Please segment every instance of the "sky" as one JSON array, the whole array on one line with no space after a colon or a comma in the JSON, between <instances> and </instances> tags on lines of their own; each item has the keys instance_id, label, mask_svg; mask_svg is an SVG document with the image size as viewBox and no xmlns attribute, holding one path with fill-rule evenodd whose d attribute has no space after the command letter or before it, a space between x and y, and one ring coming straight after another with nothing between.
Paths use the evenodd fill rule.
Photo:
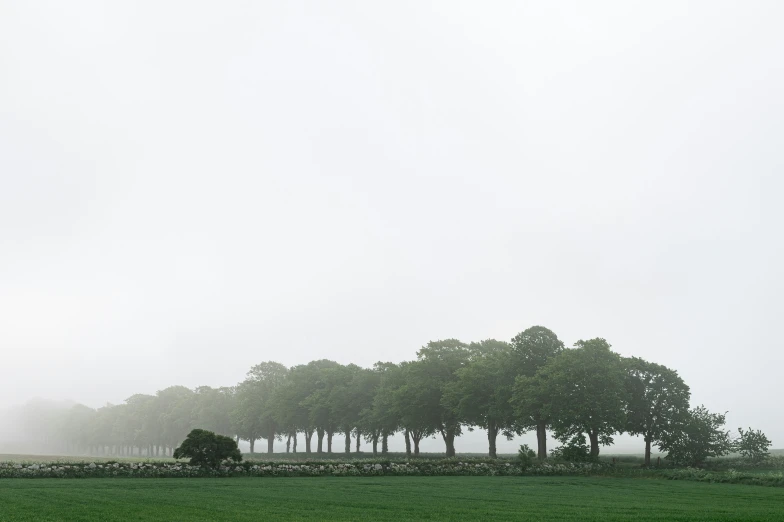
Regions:
<instances>
[{"instance_id":1,"label":"sky","mask_svg":"<svg viewBox=\"0 0 784 522\"><path fill-rule=\"evenodd\" d=\"M507 340L531 325L547 325L569 346L578 340L602 336L623 356L638 356L676 369L692 389L692 402L727 414L728 428L753 426L784 448L779 379L784 359L780 330L784 284L784 175L784 3L772 1L492 1L143 1L133 2L0 0L0 408L38 397L79 401L94 407L174 385L234 385L254 364L273 359L289 366L323 358L370 367L374 362L410 360L427 341L446 338ZM457 451L482 451L487 444L477 431L457 441ZM637 449L640 443L621 437L617 450Z\"/></svg>"}]
</instances>

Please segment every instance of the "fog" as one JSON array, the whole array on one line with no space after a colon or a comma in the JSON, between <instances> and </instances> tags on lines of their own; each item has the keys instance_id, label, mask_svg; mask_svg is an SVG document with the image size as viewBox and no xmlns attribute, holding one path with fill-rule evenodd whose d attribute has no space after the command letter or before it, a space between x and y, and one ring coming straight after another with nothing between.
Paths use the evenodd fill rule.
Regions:
<instances>
[{"instance_id":1,"label":"fog","mask_svg":"<svg viewBox=\"0 0 784 522\"><path fill-rule=\"evenodd\" d=\"M576 340L603 336L622 356L638 356L676 369L691 388L693 402L727 414L727 426L762 429L778 448L784 444L778 381L784 358L778 323L784 314L783 190L784 93L784 4L777 2L501 2L227 2L144 1L127 3L3 1L0 5L0 409L10 409L36 397L97 407L172 386L234 386L254 364L272 359L289 367L322 358L369 367L377 361L409 361L430 339L507 340L531 325L546 325L570 347ZM457 439L457 451L486 452L486 437L480 430ZM640 442L623 435L609 452L641 452ZM499 452L512 451L532 434L508 443L499 436ZM441 439L423 442L422 451L444 451ZM5 421L0 435L13 440L13 423ZM399 452L403 441L396 437L389 449Z\"/></svg>"}]
</instances>

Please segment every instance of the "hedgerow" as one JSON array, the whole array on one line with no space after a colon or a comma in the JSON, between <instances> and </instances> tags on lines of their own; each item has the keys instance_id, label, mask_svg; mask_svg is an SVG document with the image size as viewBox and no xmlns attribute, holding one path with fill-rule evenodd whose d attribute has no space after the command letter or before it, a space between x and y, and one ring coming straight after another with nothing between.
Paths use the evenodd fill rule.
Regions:
<instances>
[{"instance_id":1,"label":"hedgerow","mask_svg":"<svg viewBox=\"0 0 784 522\"><path fill-rule=\"evenodd\" d=\"M278 462L248 461L223 465L214 470L182 463L162 462L50 463L0 463L0 478L111 478L115 477L158 478L256 476L260 477L347 476L502 476L540 475L545 476L570 475L587 475L605 473L612 468L606 464L568 463L547 463L524 467L512 461L481 459L403 460L399 461L372 459L343 462L330 461Z\"/></svg>"},{"instance_id":2,"label":"hedgerow","mask_svg":"<svg viewBox=\"0 0 784 522\"><path fill-rule=\"evenodd\" d=\"M779 471L753 473L739 470L712 471L693 468L676 469L617 466L608 463L536 462L525 466L510 460L498 459L458 458L452 459L411 459L407 460L369 459L342 462L331 460L316 460L299 462L283 461L247 461L235 464L225 464L216 469L205 468L178 462L165 461L131 462L74 462L28 463L8 462L0 463L0 478L86 478L161 478L274 477L407 476L605 476L631 478L647 478L784 487L784 473Z\"/></svg>"}]
</instances>

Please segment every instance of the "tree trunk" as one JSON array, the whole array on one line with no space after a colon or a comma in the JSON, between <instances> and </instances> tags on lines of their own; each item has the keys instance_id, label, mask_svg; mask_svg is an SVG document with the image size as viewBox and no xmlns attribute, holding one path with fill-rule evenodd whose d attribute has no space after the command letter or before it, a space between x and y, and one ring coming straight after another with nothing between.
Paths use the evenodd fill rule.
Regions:
<instances>
[{"instance_id":1,"label":"tree trunk","mask_svg":"<svg viewBox=\"0 0 784 522\"><path fill-rule=\"evenodd\" d=\"M414 456L417 458L420 452L419 445L420 439L416 437L413 438L414 450Z\"/></svg>"},{"instance_id":2,"label":"tree trunk","mask_svg":"<svg viewBox=\"0 0 784 522\"><path fill-rule=\"evenodd\" d=\"M451 427L441 431L442 437L445 443L446 449L445 454L447 458L454 457L455 455L454 441L455 435L455 429Z\"/></svg>"},{"instance_id":3,"label":"tree trunk","mask_svg":"<svg viewBox=\"0 0 784 522\"><path fill-rule=\"evenodd\" d=\"M645 438L645 459L644 464L647 468L651 466L651 440L649 436Z\"/></svg>"},{"instance_id":4,"label":"tree trunk","mask_svg":"<svg viewBox=\"0 0 784 522\"><path fill-rule=\"evenodd\" d=\"M292 434L293 440L293 453L297 454L297 441L298 435L296 431Z\"/></svg>"},{"instance_id":5,"label":"tree trunk","mask_svg":"<svg viewBox=\"0 0 784 522\"><path fill-rule=\"evenodd\" d=\"M490 423L487 430L487 433L489 445L489 457L494 459L497 458L496 441L497 441L498 429L494 423Z\"/></svg>"},{"instance_id":6,"label":"tree trunk","mask_svg":"<svg viewBox=\"0 0 784 522\"><path fill-rule=\"evenodd\" d=\"M311 442L313 433L313 429L306 429L304 433L305 437L306 453L308 454L312 453L312 449Z\"/></svg>"},{"instance_id":7,"label":"tree trunk","mask_svg":"<svg viewBox=\"0 0 784 522\"><path fill-rule=\"evenodd\" d=\"M597 458L599 455L599 449L598 434L594 431L589 432L590 444L590 456L593 458Z\"/></svg>"},{"instance_id":8,"label":"tree trunk","mask_svg":"<svg viewBox=\"0 0 784 522\"><path fill-rule=\"evenodd\" d=\"M250 445L250 453L252 454L254 453L255 441L256 440L252 439L249 441Z\"/></svg>"},{"instance_id":9,"label":"tree trunk","mask_svg":"<svg viewBox=\"0 0 784 522\"><path fill-rule=\"evenodd\" d=\"M290 453L291 445L291 434L289 433L287 438L286 447L286 452L287 454Z\"/></svg>"},{"instance_id":10,"label":"tree trunk","mask_svg":"<svg viewBox=\"0 0 784 522\"><path fill-rule=\"evenodd\" d=\"M323 443L324 435L325 433L323 429L317 429L317 440L318 438L317 447L317 453L321 454L322 452L323 454Z\"/></svg>"},{"instance_id":11,"label":"tree trunk","mask_svg":"<svg viewBox=\"0 0 784 522\"><path fill-rule=\"evenodd\" d=\"M411 440L410 433L408 429L405 429L404 433L406 450L406 454L409 458L410 457L412 452L411 449Z\"/></svg>"},{"instance_id":12,"label":"tree trunk","mask_svg":"<svg viewBox=\"0 0 784 522\"><path fill-rule=\"evenodd\" d=\"M374 436L372 440L373 455L376 456L378 455L378 436Z\"/></svg>"},{"instance_id":13,"label":"tree trunk","mask_svg":"<svg viewBox=\"0 0 784 522\"><path fill-rule=\"evenodd\" d=\"M382 437L382 455L387 455L388 453L388 436L385 432Z\"/></svg>"},{"instance_id":14,"label":"tree trunk","mask_svg":"<svg viewBox=\"0 0 784 522\"><path fill-rule=\"evenodd\" d=\"M238 435L236 435L235 438L235 442L239 445L240 440L240 436Z\"/></svg>"},{"instance_id":15,"label":"tree trunk","mask_svg":"<svg viewBox=\"0 0 784 522\"><path fill-rule=\"evenodd\" d=\"M351 434L350 430L346 429L345 432L345 447L344 449L346 454L349 454L351 451Z\"/></svg>"},{"instance_id":16,"label":"tree trunk","mask_svg":"<svg viewBox=\"0 0 784 522\"><path fill-rule=\"evenodd\" d=\"M275 440L274 431L268 434L267 443L267 453L269 454L273 454L274 452L274 442Z\"/></svg>"},{"instance_id":17,"label":"tree trunk","mask_svg":"<svg viewBox=\"0 0 784 522\"><path fill-rule=\"evenodd\" d=\"M327 433L327 451L330 455L332 452L332 443L334 432L331 431Z\"/></svg>"},{"instance_id":18,"label":"tree trunk","mask_svg":"<svg viewBox=\"0 0 784 522\"><path fill-rule=\"evenodd\" d=\"M536 429L537 435L537 456L539 460L543 460L547 458L547 436L546 432L547 422L544 420L538 420Z\"/></svg>"},{"instance_id":19,"label":"tree trunk","mask_svg":"<svg viewBox=\"0 0 784 522\"><path fill-rule=\"evenodd\" d=\"M356 442L355 449L356 453L359 453L360 451L361 437L361 433L359 428L357 428L356 431Z\"/></svg>"}]
</instances>

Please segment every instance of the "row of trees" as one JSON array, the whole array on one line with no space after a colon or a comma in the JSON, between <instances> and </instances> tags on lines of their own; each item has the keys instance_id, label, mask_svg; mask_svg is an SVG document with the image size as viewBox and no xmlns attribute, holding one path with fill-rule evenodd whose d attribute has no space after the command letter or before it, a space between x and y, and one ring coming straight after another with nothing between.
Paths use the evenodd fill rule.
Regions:
<instances>
[{"instance_id":1,"label":"row of trees","mask_svg":"<svg viewBox=\"0 0 784 522\"><path fill-rule=\"evenodd\" d=\"M464 429L483 428L487 431L489 456L495 457L498 434L509 437L529 431L537 432L537 457L547 457L547 430L568 446L587 440L589 456L598 457L601 446L611 444L615 435L625 432L643 437L646 461L649 465L652 445L670 451L681 445L701 409L689 410L690 390L675 370L634 357L625 359L613 351L604 339L581 340L569 349L548 329L537 325L518 334L509 342L490 340L469 344L453 339L431 342L418 351L416 360L397 363L378 362L370 369L323 359L289 368L275 362L265 362L252 367L244 381L233 387L189 389L181 386L170 387L153 395L134 395L120 405L111 405L95 410L78 404L62 415L47 429L71 451L156 455L171 453L193 427L248 441L254 453L256 441L264 438L271 453L276 440L286 441L286 451L298 451L298 436L303 435L306 452L333 452L334 435L344 436L344 451L359 450L362 439L371 445L373 454L388 452L388 437L402 431L408 455L418 455L421 439L437 435L443 439L446 456L455 456L455 440ZM726 433L714 425L711 434Z\"/></svg>"}]
</instances>

